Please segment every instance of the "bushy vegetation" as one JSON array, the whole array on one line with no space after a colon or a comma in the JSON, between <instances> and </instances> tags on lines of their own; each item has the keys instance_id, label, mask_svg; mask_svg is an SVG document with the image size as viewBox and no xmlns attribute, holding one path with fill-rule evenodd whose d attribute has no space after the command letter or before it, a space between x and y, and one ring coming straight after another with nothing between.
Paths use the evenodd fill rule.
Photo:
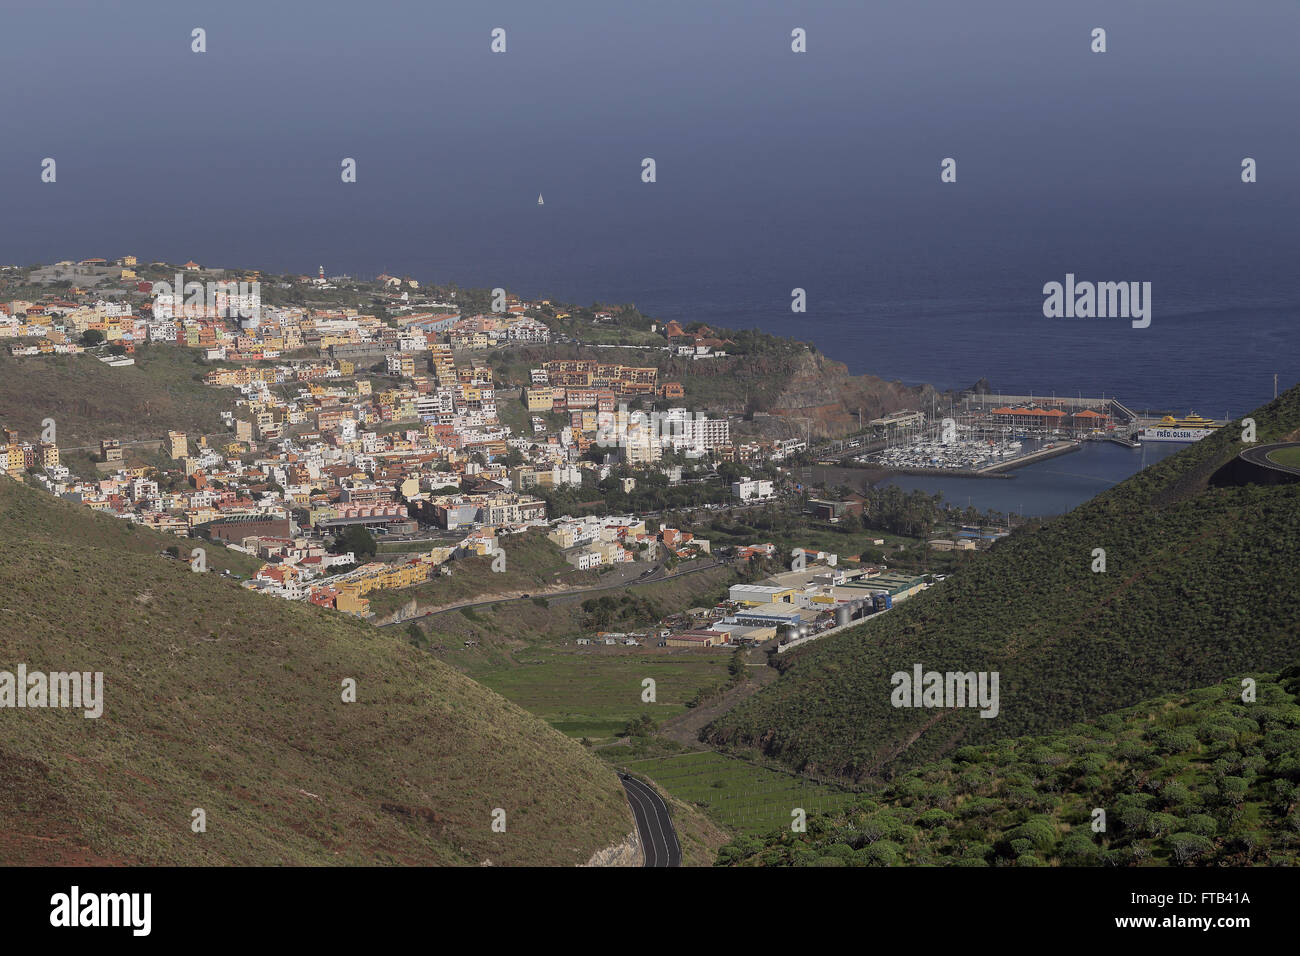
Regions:
<instances>
[{"instance_id":1,"label":"bushy vegetation","mask_svg":"<svg viewBox=\"0 0 1300 956\"><path fill-rule=\"evenodd\" d=\"M1243 702L1243 684L1236 680L1182 694L1174 694L1055 733L956 749L950 758L910 771L866 799L808 820L806 832L772 831L761 837L740 837L719 852L718 865L823 866L957 865L972 866L1296 865L1300 860L1300 667L1292 667L1274 678L1258 674L1254 702Z\"/></svg>"},{"instance_id":2,"label":"bushy vegetation","mask_svg":"<svg viewBox=\"0 0 1300 956\"><path fill-rule=\"evenodd\" d=\"M665 615L665 609L654 599L625 590L588 599L582 602L583 619L582 624L585 629L605 629L616 626L637 626L655 623Z\"/></svg>"}]
</instances>

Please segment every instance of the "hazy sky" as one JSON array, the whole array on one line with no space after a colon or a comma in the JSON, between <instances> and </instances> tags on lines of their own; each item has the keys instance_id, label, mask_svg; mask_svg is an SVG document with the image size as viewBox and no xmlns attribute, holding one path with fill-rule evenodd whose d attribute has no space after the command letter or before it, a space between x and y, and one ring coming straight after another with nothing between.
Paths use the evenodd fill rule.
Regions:
<instances>
[{"instance_id":1,"label":"hazy sky","mask_svg":"<svg viewBox=\"0 0 1300 956\"><path fill-rule=\"evenodd\" d=\"M5 0L0 91L0 264L118 255L368 277L383 271L577 301L635 302L649 313L809 338L853 370L960 387L982 376L1011 389L1117 391L1136 402L1246 410L1271 395L1273 373L1300 380L1295 316L1300 315L1300 4L1293 0L780 2L703 0L350 3ZM1152 281L1155 318L1149 330L1043 318L1041 288L1069 272L1094 281ZM807 288L808 314L791 315L791 288ZM1258 160L1258 183L1241 183L1242 158ZM958 160L956 184L938 180L945 156ZM57 160L57 183L40 182L42 158ZM1093 28L1107 30L1107 53L1090 52ZM657 183L641 182L642 158L657 160ZM492 28L506 29L506 53L490 52ZM340 181L343 158L356 159L358 182ZM791 52L793 28L807 30L807 53ZM207 53L191 52L193 28L206 29Z\"/></svg>"},{"instance_id":2,"label":"hazy sky","mask_svg":"<svg viewBox=\"0 0 1300 956\"><path fill-rule=\"evenodd\" d=\"M1161 236L1219 218L1229 241L1276 229L1273 240L1294 237L1300 164L1300 4L1285 2L988 2L913 0L907 3L645 2L468 3L6 2L0 110L8 141L0 153L0 262L124 253L306 269L328 255L331 269L429 268L499 254L503 241L526 258L530 242L503 234L536 229L535 196L547 193L549 230L533 237L540 248L571 242L575 258L645 232L655 238L632 251L649 257L673 240L744 245L760 231L892 231L902 248L924 249L935 231L959 232L975 243L991 216L1094 230L1109 222ZM937 188L938 160L957 157L960 192ZM1244 192L1236 170L1247 154L1260 160L1260 183ZM808 53L792 54L789 33L797 25L808 30ZM48 155L58 162L58 183L39 182L40 161ZM1108 53L1088 51L1093 26L1108 29ZM339 163L356 157L359 182L342 185ZM507 29L507 53L489 52L490 29ZM643 156L657 160L658 183L639 182ZM190 30L206 28L208 52L191 53Z\"/></svg>"}]
</instances>

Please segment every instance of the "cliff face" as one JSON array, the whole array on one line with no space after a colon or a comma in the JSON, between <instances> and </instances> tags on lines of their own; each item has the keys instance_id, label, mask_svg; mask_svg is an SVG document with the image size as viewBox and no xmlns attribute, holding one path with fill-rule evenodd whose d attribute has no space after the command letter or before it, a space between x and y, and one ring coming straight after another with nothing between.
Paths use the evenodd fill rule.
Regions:
<instances>
[{"instance_id":1,"label":"cliff face","mask_svg":"<svg viewBox=\"0 0 1300 956\"><path fill-rule=\"evenodd\" d=\"M813 438L834 438L859 429L859 412L864 422L904 409L928 409L932 400L945 395L926 385L912 387L870 375L851 376L844 363L831 360L819 354L810 354L798 360L787 381L770 402L767 411L780 420L790 436L802 436L809 430Z\"/></svg>"}]
</instances>

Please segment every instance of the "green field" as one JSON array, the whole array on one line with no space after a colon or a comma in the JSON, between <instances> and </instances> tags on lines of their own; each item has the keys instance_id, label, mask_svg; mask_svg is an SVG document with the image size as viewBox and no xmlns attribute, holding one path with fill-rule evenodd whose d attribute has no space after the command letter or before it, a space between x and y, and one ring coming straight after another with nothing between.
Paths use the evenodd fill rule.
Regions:
<instances>
[{"instance_id":1,"label":"green field","mask_svg":"<svg viewBox=\"0 0 1300 956\"><path fill-rule=\"evenodd\" d=\"M1300 445L1277 449L1273 451L1267 456L1269 460L1277 464L1290 467L1300 467Z\"/></svg>"},{"instance_id":2,"label":"green field","mask_svg":"<svg viewBox=\"0 0 1300 956\"><path fill-rule=\"evenodd\" d=\"M827 812L849 803L856 795L790 774L767 769L749 762L708 751L635 761L627 764L628 769L647 777L683 801L700 805L718 822L746 834L758 834L791 826L793 809L802 808L810 817L815 812Z\"/></svg>"},{"instance_id":3,"label":"green field","mask_svg":"<svg viewBox=\"0 0 1300 956\"><path fill-rule=\"evenodd\" d=\"M683 712L700 689L722 685L727 679L728 653L708 654L693 650L671 652L621 647L530 647L517 653L515 665L474 672L475 679L570 736L596 741L614 737L635 717L647 712L656 722ZM641 702L643 679L655 680L656 703Z\"/></svg>"}]
</instances>

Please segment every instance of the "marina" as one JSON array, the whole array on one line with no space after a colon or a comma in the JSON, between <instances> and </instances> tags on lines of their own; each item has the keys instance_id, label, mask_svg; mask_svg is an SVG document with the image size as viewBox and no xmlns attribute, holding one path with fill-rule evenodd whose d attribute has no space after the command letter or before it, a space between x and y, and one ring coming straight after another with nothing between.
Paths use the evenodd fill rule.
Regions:
<instances>
[{"instance_id":1,"label":"marina","mask_svg":"<svg viewBox=\"0 0 1300 956\"><path fill-rule=\"evenodd\" d=\"M858 463L871 465L904 474L926 474L935 473L965 477L988 477L1007 478L1012 469L1037 461L1078 450L1082 443L1068 439L1042 440L1005 436L1001 440L967 437L948 441L918 442L908 445L888 448L881 452L856 456L853 460Z\"/></svg>"},{"instance_id":2,"label":"marina","mask_svg":"<svg viewBox=\"0 0 1300 956\"><path fill-rule=\"evenodd\" d=\"M1137 413L1112 396L1099 398L967 393L943 410L933 406L928 413L904 411L871 422L876 433L863 452L851 455L850 461L900 474L1007 478L1011 470L1082 449L1086 443L1104 442L1135 450L1150 442L1184 444L1202 439L1225 423L1189 413L1185 418L1163 413Z\"/></svg>"},{"instance_id":3,"label":"marina","mask_svg":"<svg viewBox=\"0 0 1300 956\"><path fill-rule=\"evenodd\" d=\"M1186 445L1171 443L1149 443L1133 449L1108 441L1083 442L1075 453L1065 456L1034 460L1000 476L1011 480L994 481L982 480L990 476L970 476L936 471L895 474L884 478L881 485L941 494L945 502L952 505L1027 517L1046 517L1065 513L1141 470L1181 451Z\"/></svg>"}]
</instances>

